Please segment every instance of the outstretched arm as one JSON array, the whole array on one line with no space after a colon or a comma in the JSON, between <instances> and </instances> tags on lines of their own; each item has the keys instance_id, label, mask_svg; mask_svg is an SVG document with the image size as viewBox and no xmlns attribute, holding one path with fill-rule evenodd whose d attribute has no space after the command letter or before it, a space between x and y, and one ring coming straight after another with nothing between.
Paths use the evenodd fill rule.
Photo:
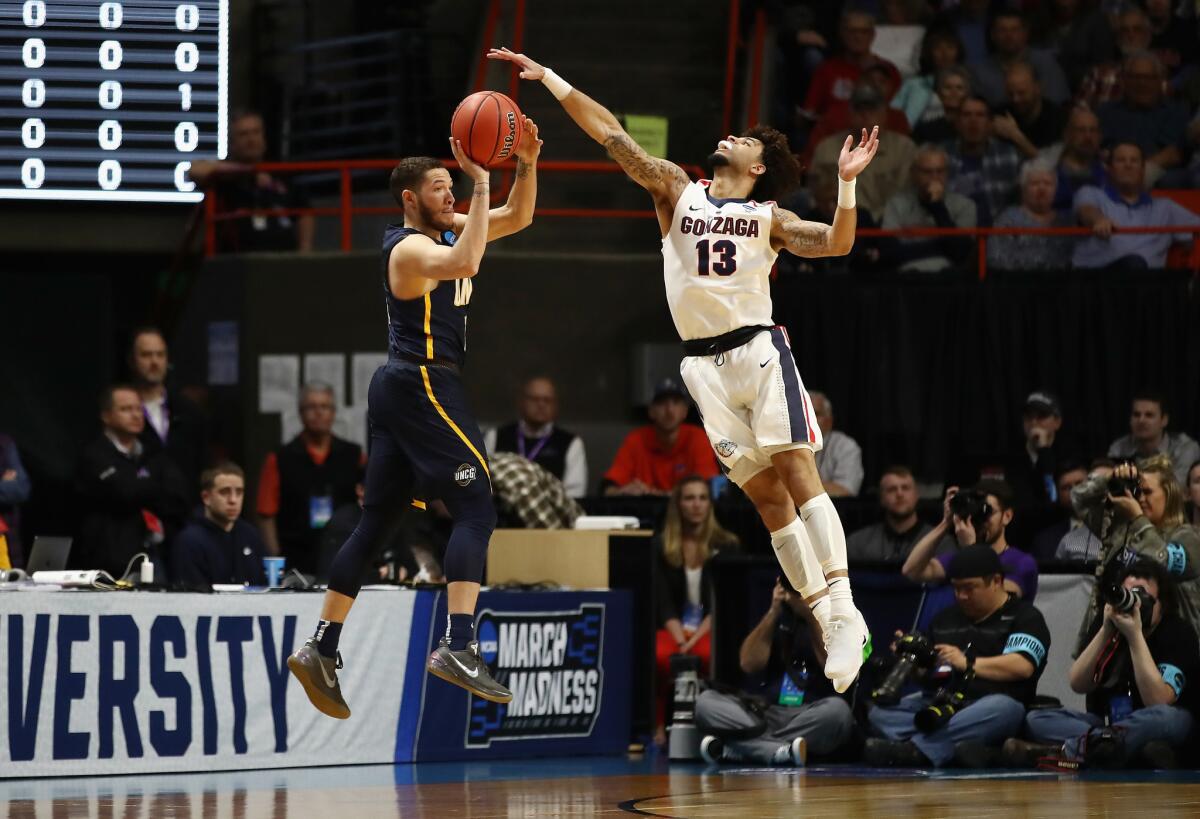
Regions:
<instances>
[{"instance_id":1,"label":"outstretched arm","mask_svg":"<svg viewBox=\"0 0 1200 819\"><path fill-rule=\"evenodd\" d=\"M689 180L684 171L669 161L652 157L626 133L614 115L603 106L578 90L572 88L554 73L524 55L503 48L490 50L487 56L491 59L508 61L520 67L520 78L544 82L551 90L570 117L593 139L605 147L611 157L618 162L631 178L653 195L657 204L661 203L672 208Z\"/></svg>"},{"instance_id":2,"label":"outstretched arm","mask_svg":"<svg viewBox=\"0 0 1200 819\"><path fill-rule=\"evenodd\" d=\"M831 225L806 221L781 208L775 208L772 232L772 245L775 250L786 250L798 256L807 258L846 255L853 247L857 218L856 203L854 193L855 179L867 166L879 148L879 130L877 125L869 135L863 128L860 143L855 148L853 135L847 137L838 161L839 187L838 205Z\"/></svg>"}]
</instances>

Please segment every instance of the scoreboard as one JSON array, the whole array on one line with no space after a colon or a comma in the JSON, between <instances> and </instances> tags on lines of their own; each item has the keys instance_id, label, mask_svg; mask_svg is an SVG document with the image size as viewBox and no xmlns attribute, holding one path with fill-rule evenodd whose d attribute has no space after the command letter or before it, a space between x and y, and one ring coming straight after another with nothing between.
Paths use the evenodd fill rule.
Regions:
<instances>
[{"instance_id":1,"label":"scoreboard","mask_svg":"<svg viewBox=\"0 0 1200 819\"><path fill-rule=\"evenodd\" d=\"M228 0L93 2L81 0L0 0L0 199L172 202L198 202L203 196L186 174L193 159L225 159L227 138Z\"/></svg>"}]
</instances>

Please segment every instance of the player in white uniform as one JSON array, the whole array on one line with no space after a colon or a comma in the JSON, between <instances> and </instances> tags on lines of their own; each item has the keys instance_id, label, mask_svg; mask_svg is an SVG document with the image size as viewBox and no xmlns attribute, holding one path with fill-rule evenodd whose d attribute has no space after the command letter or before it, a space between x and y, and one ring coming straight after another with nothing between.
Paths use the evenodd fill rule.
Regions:
<instances>
[{"instance_id":1,"label":"player in white uniform","mask_svg":"<svg viewBox=\"0 0 1200 819\"><path fill-rule=\"evenodd\" d=\"M839 158L839 206L832 225L804 221L769 201L796 186L802 169L780 132L761 126L720 141L711 159L714 179L691 182L681 167L650 156L630 138L610 111L524 55L494 48L487 56L517 64L521 78L542 81L576 123L595 140L653 197L663 238L664 274L668 303L686 355L680 370L698 407L712 445L730 477L752 500L769 531L780 565L822 625L828 655L825 672L838 691L845 691L858 675L868 634L865 622L854 605L848 577L845 537L841 522L818 476L814 455L822 446L821 434L791 352L786 332L773 324L768 275L781 248L803 257L845 255L852 247L855 232L854 181L878 150L878 127L856 145L849 136Z\"/></svg>"}]
</instances>

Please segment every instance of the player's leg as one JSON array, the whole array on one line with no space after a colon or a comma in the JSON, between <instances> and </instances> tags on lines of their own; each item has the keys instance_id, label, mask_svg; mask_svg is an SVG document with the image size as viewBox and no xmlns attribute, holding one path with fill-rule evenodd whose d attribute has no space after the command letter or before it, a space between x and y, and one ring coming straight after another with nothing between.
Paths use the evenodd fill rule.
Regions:
<instances>
[{"instance_id":1,"label":"player's leg","mask_svg":"<svg viewBox=\"0 0 1200 819\"><path fill-rule=\"evenodd\" d=\"M328 715L345 719L351 714L341 692L336 672L340 664L338 648L343 626L361 586L365 570L387 534L393 531L412 497L413 475L407 456L381 425L371 423L371 430L362 515L359 524L335 556L330 569L330 579L315 634L289 658L288 665L301 683L314 706Z\"/></svg>"},{"instance_id":2,"label":"player's leg","mask_svg":"<svg viewBox=\"0 0 1200 819\"><path fill-rule=\"evenodd\" d=\"M444 562L444 571L447 581L448 622L446 632L427 664L430 672L489 701L510 702L511 692L492 678L474 637L475 610L483 577L488 545L497 520L491 492L489 467L484 454L483 438L467 405L465 391L457 375L439 367L420 367L427 406L420 434L421 463L417 464L422 485L445 503L453 522Z\"/></svg>"}]
</instances>

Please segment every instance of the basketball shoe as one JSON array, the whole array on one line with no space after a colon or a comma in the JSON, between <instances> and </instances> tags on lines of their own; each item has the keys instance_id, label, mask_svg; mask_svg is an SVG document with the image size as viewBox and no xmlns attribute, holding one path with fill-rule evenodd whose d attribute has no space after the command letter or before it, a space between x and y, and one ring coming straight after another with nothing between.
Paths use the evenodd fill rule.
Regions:
<instances>
[{"instance_id":1,"label":"basketball shoe","mask_svg":"<svg viewBox=\"0 0 1200 819\"><path fill-rule=\"evenodd\" d=\"M448 637L444 637L440 640L438 648L429 656L428 669L430 673L448 682L461 687L480 698L497 703L509 703L512 699L511 691L493 679L480 653L478 641L471 641L465 650L457 651L450 651Z\"/></svg>"},{"instance_id":2,"label":"basketball shoe","mask_svg":"<svg viewBox=\"0 0 1200 819\"><path fill-rule=\"evenodd\" d=\"M287 661L288 668L297 678L311 702L318 710L327 715L339 719L346 719L352 714L342 695L336 672L342 667L340 655L335 659L325 657L319 654L315 638L306 641L303 646L290 656Z\"/></svg>"}]
</instances>

